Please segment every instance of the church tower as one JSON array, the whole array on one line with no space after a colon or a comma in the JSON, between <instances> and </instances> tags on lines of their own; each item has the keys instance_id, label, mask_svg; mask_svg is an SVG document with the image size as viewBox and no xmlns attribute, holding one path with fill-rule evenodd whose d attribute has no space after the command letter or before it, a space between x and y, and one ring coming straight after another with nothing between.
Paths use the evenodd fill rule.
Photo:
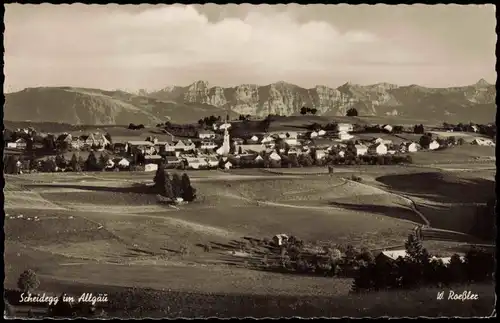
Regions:
<instances>
[{"instance_id":1,"label":"church tower","mask_svg":"<svg viewBox=\"0 0 500 323\"><path fill-rule=\"evenodd\" d=\"M221 147L217 149L216 153L219 155L223 156L227 156L229 154L230 150L230 138L228 130L228 127L225 127L224 132L223 143ZM227 120L226 123L227 125Z\"/></svg>"}]
</instances>

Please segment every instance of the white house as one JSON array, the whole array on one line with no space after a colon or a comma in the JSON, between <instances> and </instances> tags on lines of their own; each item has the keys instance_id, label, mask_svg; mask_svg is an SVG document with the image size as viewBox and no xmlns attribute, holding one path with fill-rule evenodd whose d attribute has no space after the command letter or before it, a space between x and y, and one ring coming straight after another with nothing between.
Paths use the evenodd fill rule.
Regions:
<instances>
[{"instance_id":1,"label":"white house","mask_svg":"<svg viewBox=\"0 0 500 323\"><path fill-rule=\"evenodd\" d=\"M318 132L314 131L312 133L311 131L310 137L311 139L314 138L318 137Z\"/></svg>"},{"instance_id":2,"label":"white house","mask_svg":"<svg viewBox=\"0 0 500 323\"><path fill-rule=\"evenodd\" d=\"M318 136L323 136L327 133L326 132L325 130L320 130L316 133L318 133Z\"/></svg>"},{"instance_id":3,"label":"white house","mask_svg":"<svg viewBox=\"0 0 500 323\"><path fill-rule=\"evenodd\" d=\"M287 242L289 238L286 234L276 234L272 239L273 243L277 246L280 246Z\"/></svg>"},{"instance_id":4,"label":"white house","mask_svg":"<svg viewBox=\"0 0 500 323\"><path fill-rule=\"evenodd\" d=\"M375 154L380 155L386 155L388 151L387 146L383 143L379 143L370 147L370 151Z\"/></svg>"},{"instance_id":5,"label":"white house","mask_svg":"<svg viewBox=\"0 0 500 323\"><path fill-rule=\"evenodd\" d=\"M254 143L258 142L259 138L255 135L254 135L248 140Z\"/></svg>"},{"instance_id":6,"label":"white house","mask_svg":"<svg viewBox=\"0 0 500 323\"><path fill-rule=\"evenodd\" d=\"M269 135L265 135L261 140L262 145L263 144L265 144L269 143L274 142L274 138L273 137Z\"/></svg>"},{"instance_id":7,"label":"white house","mask_svg":"<svg viewBox=\"0 0 500 323\"><path fill-rule=\"evenodd\" d=\"M359 156L367 154L368 150L368 147L364 145L355 145L356 151L357 156Z\"/></svg>"},{"instance_id":8,"label":"white house","mask_svg":"<svg viewBox=\"0 0 500 323\"><path fill-rule=\"evenodd\" d=\"M146 172L150 172L157 171L158 169L158 164L150 163L149 164L145 164L145 170Z\"/></svg>"},{"instance_id":9,"label":"white house","mask_svg":"<svg viewBox=\"0 0 500 323\"><path fill-rule=\"evenodd\" d=\"M261 144L244 144L246 145L241 145L235 146L235 149L238 154L239 152L240 146L243 153L248 152L255 152L259 153L263 151L265 151L266 148L265 145Z\"/></svg>"},{"instance_id":10,"label":"white house","mask_svg":"<svg viewBox=\"0 0 500 323\"><path fill-rule=\"evenodd\" d=\"M476 138L470 143L474 145L489 146L495 146L495 144L491 139L483 138Z\"/></svg>"},{"instance_id":11,"label":"white house","mask_svg":"<svg viewBox=\"0 0 500 323\"><path fill-rule=\"evenodd\" d=\"M435 150L439 148L440 147L439 143L435 140L433 140L429 145L429 149L431 150Z\"/></svg>"},{"instance_id":12,"label":"white house","mask_svg":"<svg viewBox=\"0 0 500 323\"><path fill-rule=\"evenodd\" d=\"M345 156L345 151L342 150L338 152L338 156L340 156L342 158L346 157Z\"/></svg>"},{"instance_id":13,"label":"white house","mask_svg":"<svg viewBox=\"0 0 500 323\"><path fill-rule=\"evenodd\" d=\"M315 156L316 160L320 160L326 157L326 152L323 150L316 150L315 152Z\"/></svg>"},{"instance_id":14,"label":"white house","mask_svg":"<svg viewBox=\"0 0 500 323\"><path fill-rule=\"evenodd\" d=\"M298 140L296 139L298 138L287 138L283 140L285 141L284 142L291 146L296 146L300 144Z\"/></svg>"},{"instance_id":15,"label":"white house","mask_svg":"<svg viewBox=\"0 0 500 323\"><path fill-rule=\"evenodd\" d=\"M256 162L262 162L265 160L261 157L263 156L257 155L254 160Z\"/></svg>"},{"instance_id":16,"label":"white house","mask_svg":"<svg viewBox=\"0 0 500 323\"><path fill-rule=\"evenodd\" d=\"M215 157L208 157L206 160L207 163L209 167L217 167L219 164L219 162L217 158Z\"/></svg>"},{"instance_id":17,"label":"white house","mask_svg":"<svg viewBox=\"0 0 500 323\"><path fill-rule=\"evenodd\" d=\"M346 141L350 140L355 137L354 136L346 132L339 132L338 135L340 140L342 141Z\"/></svg>"},{"instance_id":18,"label":"white house","mask_svg":"<svg viewBox=\"0 0 500 323\"><path fill-rule=\"evenodd\" d=\"M219 127L219 130L225 130L230 128L231 126L231 124L229 123L223 123L225 124L221 124Z\"/></svg>"},{"instance_id":19,"label":"white house","mask_svg":"<svg viewBox=\"0 0 500 323\"><path fill-rule=\"evenodd\" d=\"M338 132L349 132L353 131L353 125L351 124L343 123L339 123L337 129L338 127Z\"/></svg>"},{"instance_id":20,"label":"white house","mask_svg":"<svg viewBox=\"0 0 500 323\"><path fill-rule=\"evenodd\" d=\"M211 139L215 138L215 133L213 131L207 130L202 130L198 132L198 137L201 139Z\"/></svg>"},{"instance_id":21,"label":"white house","mask_svg":"<svg viewBox=\"0 0 500 323\"><path fill-rule=\"evenodd\" d=\"M285 139L286 137L286 133L279 133L278 136L278 138Z\"/></svg>"},{"instance_id":22,"label":"white house","mask_svg":"<svg viewBox=\"0 0 500 323\"><path fill-rule=\"evenodd\" d=\"M212 150L210 149L215 149L217 146L216 142L210 141L205 140L201 142L200 149L204 150L207 149Z\"/></svg>"},{"instance_id":23,"label":"white house","mask_svg":"<svg viewBox=\"0 0 500 323\"><path fill-rule=\"evenodd\" d=\"M201 165L202 166L206 166L208 165L207 161L201 158L191 157L186 157L185 159L188 165L186 165L190 168L195 169L199 169Z\"/></svg>"},{"instance_id":24,"label":"white house","mask_svg":"<svg viewBox=\"0 0 500 323\"><path fill-rule=\"evenodd\" d=\"M473 131L477 133L479 130L478 126L474 125L471 126L471 127Z\"/></svg>"},{"instance_id":25,"label":"white house","mask_svg":"<svg viewBox=\"0 0 500 323\"><path fill-rule=\"evenodd\" d=\"M416 152L418 151L418 147L417 143L412 142L412 143L407 144L406 149L406 151L411 152Z\"/></svg>"},{"instance_id":26,"label":"white house","mask_svg":"<svg viewBox=\"0 0 500 323\"><path fill-rule=\"evenodd\" d=\"M273 152L269 155L269 159L277 161L280 161L281 159L280 155L275 152Z\"/></svg>"},{"instance_id":27,"label":"white house","mask_svg":"<svg viewBox=\"0 0 500 323\"><path fill-rule=\"evenodd\" d=\"M377 144L384 143L382 144L388 145L392 144L392 141L390 140L386 140L382 138L378 137L380 138L375 139L374 143Z\"/></svg>"},{"instance_id":28,"label":"white house","mask_svg":"<svg viewBox=\"0 0 500 323\"><path fill-rule=\"evenodd\" d=\"M286 137L290 139L297 139L298 137L298 133L296 132L287 132Z\"/></svg>"},{"instance_id":29,"label":"white house","mask_svg":"<svg viewBox=\"0 0 500 323\"><path fill-rule=\"evenodd\" d=\"M390 125L385 125L381 128L383 129L387 131L387 132L391 132L393 131L393 127Z\"/></svg>"},{"instance_id":30,"label":"white house","mask_svg":"<svg viewBox=\"0 0 500 323\"><path fill-rule=\"evenodd\" d=\"M224 168L227 169L231 169L233 166L231 162L229 161L228 161L224 164Z\"/></svg>"},{"instance_id":31,"label":"white house","mask_svg":"<svg viewBox=\"0 0 500 323\"><path fill-rule=\"evenodd\" d=\"M118 167L125 168L129 167L130 165L130 161L128 159L124 158L123 158L118 161L117 162Z\"/></svg>"}]
</instances>

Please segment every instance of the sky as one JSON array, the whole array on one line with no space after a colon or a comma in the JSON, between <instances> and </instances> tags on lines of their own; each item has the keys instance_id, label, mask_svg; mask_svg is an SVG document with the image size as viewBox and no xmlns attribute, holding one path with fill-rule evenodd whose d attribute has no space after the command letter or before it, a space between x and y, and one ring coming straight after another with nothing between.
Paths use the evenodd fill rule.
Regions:
<instances>
[{"instance_id":1,"label":"sky","mask_svg":"<svg viewBox=\"0 0 500 323\"><path fill-rule=\"evenodd\" d=\"M112 5L31 5L5 4L4 59L5 91L9 92L37 86L67 86L134 90L143 89L154 90L173 85L186 86L198 80L208 81L210 85L228 87L243 84L256 84L263 85L283 81L308 88L320 85L336 87L348 82L359 84L370 84L385 82L403 85L418 84L423 86L442 87L473 84L482 78L491 83L496 83L495 63L496 25L494 5L396 5L273 5Z\"/></svg>"}]
</instances>

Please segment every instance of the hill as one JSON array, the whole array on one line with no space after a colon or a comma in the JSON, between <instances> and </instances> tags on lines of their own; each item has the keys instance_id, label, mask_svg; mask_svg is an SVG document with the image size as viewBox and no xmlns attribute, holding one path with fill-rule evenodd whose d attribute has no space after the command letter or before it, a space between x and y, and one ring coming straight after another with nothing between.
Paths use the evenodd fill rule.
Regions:
<instances>
[{"instance_id":1,"label":"hill","mask_svg":"<svg viewBox=\"0 0 500 323\"><path fill-rule=\"evenodd\" d=\"M37 88L30 88L5 95L4 119L11 121L58 122L79 125L127 124L131 123L148 125L152 125L169 120L173 120L177 122L191 122L205 116L214 115L225 116L227 112L221 108L206 104L174 102L170 101L166 102L153 98L136 95L121 91L107 91L96 89L65 87L41 87Z\"/></svg>"},{"instance_id":2,"label":"hill","mask_svg":"<svg viewBox=\"0 0 500 323\"><path fill-rule=\"evenodd\" d=\"M494 121L496 110L495 101L496 91L495 86L481 80L475 84L469 86L448 88L428 88L416 85L402 86L385 83L364 86L348 83L336 88L319 85L311 89L306 89L293 84L281 82L263 86L248 84L230 88L225 88L217 86L210 86L208 82L198 81L186 87L173 86L157 91L143 94L161 100L170 100L175 102L208 104L222 108L228 108L239 114L265 116L269 114L292 115L297 115L303 106L318 109L318 115L325 116L344 116L349 108L356 108L361 116L397 116L407 118L415 118L436 121L460 122L471 121L482 123Z\"/></svg>"}]
</instances>

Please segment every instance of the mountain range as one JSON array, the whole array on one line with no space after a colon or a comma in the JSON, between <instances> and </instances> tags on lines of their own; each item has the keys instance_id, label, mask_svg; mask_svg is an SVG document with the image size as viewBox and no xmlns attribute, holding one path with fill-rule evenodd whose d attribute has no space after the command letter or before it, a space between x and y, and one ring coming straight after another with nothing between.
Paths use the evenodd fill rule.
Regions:
<instances>
[{"instance_id":1,"label":"mountain range","mask_svg":"<svg viewBox=\"0 0 500 323\"><path fill-rule=\"evenodd\" d=\"M28 88L21 91L5 95L4 119L12 121L52 122L56 121L73 124L125 124L132 123L155 124L168 120L181 123L192 122L209 115L217 115L234 117L241 114L264 117L270 114L289 115L298 115L302 107L316 108L319 116L344 116L349 108L355 108L361 116L386 116L455 122L474 122L485 123L494 121L496 112L495 98L496 94L495 86L483 80L468 86L444 88L430 88L417 85L403 86L385 83L364 86L350 83L334 88L320 85L309 89L285 82L279 82L263 86L248 84L227 88L209 85L207 81L198 81L188 86L171 86L158 91L148 91L142 90L134 94L119 90L111 91L96 89L68 87L50 87Z\"/></svg>"}]
</instances>

